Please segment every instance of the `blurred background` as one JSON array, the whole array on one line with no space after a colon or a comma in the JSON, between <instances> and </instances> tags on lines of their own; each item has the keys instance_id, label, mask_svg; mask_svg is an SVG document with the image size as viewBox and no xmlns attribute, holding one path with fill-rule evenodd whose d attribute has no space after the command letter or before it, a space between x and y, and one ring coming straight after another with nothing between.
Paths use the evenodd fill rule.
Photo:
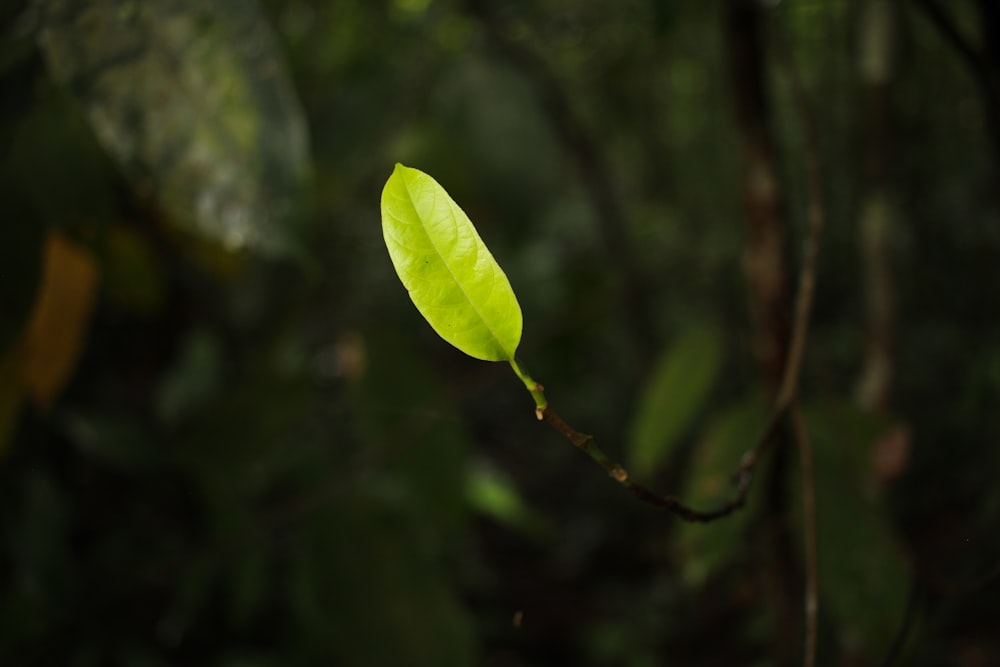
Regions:
<instances>
[{"instance_id":1,"label":"blurred background","mask_svg":"<svg viewBox=\"0 0 1000 667\"><path fill-rule=\"evenodd\" d=\"M800 396L816 459L821 665L998 665L1000 654L1000 8L990 0L363 0L20 0L4 0L0 14L0 660L2 666L555 665L795 665L802 657L803 542L799 458L783 433L761 462L746 509L716 524L692 525L638 502L534 415L532 400L506 365L470 360L435 336L396 279L380 234L379 194L396 161L431 173L467 211L511 280L525 315L521 356L560 413L648 485L704 508L726 500L738 460L760 435L783 368L809 217L807 159L819 161L827 220ZM809 111L797 107L792 72L797 72Z\"/></svg>"}]
</instances>

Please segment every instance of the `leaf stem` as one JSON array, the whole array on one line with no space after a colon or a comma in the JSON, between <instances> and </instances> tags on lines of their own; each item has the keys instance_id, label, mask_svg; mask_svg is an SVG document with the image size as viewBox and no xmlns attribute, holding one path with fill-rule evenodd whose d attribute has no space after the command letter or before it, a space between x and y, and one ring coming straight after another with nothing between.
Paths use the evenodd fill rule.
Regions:
<instances>
[{"instance_id":1,"label":"leaf stem","mask_svg":"<svg viewBox=\"0 0 1000 667\"><path fill-rule=\"evenodd\" d=\"M544 391L544 387L532 378L528 372L522 361L515 357L510 360L510 364L515 373L521 380L534 399L536 407L536 417L541 422L544 418L544 411L548 408L548 403Z\"/></svg>"}]
</instances>

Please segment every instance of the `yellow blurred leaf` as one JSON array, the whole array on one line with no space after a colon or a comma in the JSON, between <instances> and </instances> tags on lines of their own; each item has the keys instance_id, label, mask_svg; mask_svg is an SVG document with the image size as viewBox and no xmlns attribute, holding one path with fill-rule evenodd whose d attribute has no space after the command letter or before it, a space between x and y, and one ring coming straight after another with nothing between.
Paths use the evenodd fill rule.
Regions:
<instances>
[{"instance_id":1,"label":"yellow blurred leaf","mask_svg":"<svg viewBox=\"0 0 1000 667\"><path fill-rule=\"evenodd\" d=\"M40 409L46 410L50 408L67 383L76 364L95 298L98 280L98 268L90 253L60 233L54 232L48 235L44 249L42 277L39 292L33 307L21 345L21 381L26 392Z\"/></svg>"}]
</instances>

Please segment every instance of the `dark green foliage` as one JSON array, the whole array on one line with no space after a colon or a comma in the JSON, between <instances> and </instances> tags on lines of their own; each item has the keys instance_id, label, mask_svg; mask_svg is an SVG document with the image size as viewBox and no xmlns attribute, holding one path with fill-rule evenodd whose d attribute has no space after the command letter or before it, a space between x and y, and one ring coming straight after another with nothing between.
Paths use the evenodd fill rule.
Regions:
<instances>
[{"instance_id":1,"label":"dark green foliage","mask_svg":"<svg viewBox=\"0 0 1000 667\"><path fill-rule=\"evenodd\" d=\"M715 525L687 525L638 503L582 455L535 421L531 399L505 366L475 362L442 343L411 305L386 256L379 220L379 191L397 161L433 174L475 222L515 288L525 319L519 351L565 418L619 460L639 460L643 482L704 508L729 497L729 476L766 421L769 401L757 361L744 267L748 239L741 188L745 153L727 61L722 2L467 0L144 2L3 2L0 20L0 664L23 666L561 665L762 665L799 650L802 570L799 466L793 446L765 455L745 510ZM857 71L859 24L870 1L778 3L769 15L791 49L815 112L829 217L802 380L802 402L815 450L821 609L819 664L881 665L913 600L901 665L1000 664L998 589L1000 425L1000 256L997 121L978 81L917 2L891 2L896 38L886 109L885 171L873 198L871 94ZM26 326L45 291L43 249L56 237L97 268L94 304L66 381L48 406L25 391ZM858 225L875 200L890 224L885 265L892 279L892 391L884 409L867 412L855 400L868 345L866 303L872 292ZM794 284L806 222L801 123L768 37L766 80ZM214 195L248 214L243 244L191 204ZM974 48L989 36L971 0L941 4ZM788 628L776 627L781 583L793 608ZM123 57L98 72L80 69L97 53ZM109 145L108 136L126 137L135 151ZM790 566L776 566L783 538Z\"/></svg>"}]
</instances>

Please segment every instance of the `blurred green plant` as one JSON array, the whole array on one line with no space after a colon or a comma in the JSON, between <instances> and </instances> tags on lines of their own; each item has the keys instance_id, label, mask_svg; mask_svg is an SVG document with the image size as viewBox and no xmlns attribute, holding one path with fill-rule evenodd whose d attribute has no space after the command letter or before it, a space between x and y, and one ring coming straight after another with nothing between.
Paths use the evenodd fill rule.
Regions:
<instances>
[{"instance_id":1,"label":"blurred green plant","mask_svg":"<svg viewBox=\"0 0 1000 667\"><path fill-rule=\"evenodd\" d=\"M633 422L630 442L632 465L640 474L650 474L667 461L680 437L706 401L717 377L723 355L723 341L718 331L707 327L697 327L682 333L659 361L642 396Z\"/></svg>"},{"instance_id":2,"label":"blurred green plant","mask_svg":"<svg viewBox=\"0 0 1000 667\"><path fill-rule=\"evenodd\" d=\"M449 186L512 278L533 335L492 344L503 362L525 358L593 432L622 434L609 448L639 478L669 485L694 506L712 506L730 495L733 467L773 408L759 386L741 258L739 141L725 35L718 24L730 3L580 2L249 0L13 0L0 8L0 202L0 662L4 665L415 665L521 665L782 664L772 655L794 642L795 618L778 614L781 582L796 604L801 468L772 449L743 512L709 529L638 510L566 448L533 446L532 419L505 419L511 407L489 364L448 363L408 327L371 204L392 163L419 164ZM781 3L768 13L787 38L814 100L830 219L803 378L802 412L815 448L821 660L855 665L997 663L995 570L1000 499L996 491L1000 322L987 304L998 302L995 165L988 157L994 123L947 40L906 3L860 0L848 3ZM893 285L889 415L865 415L845 403L868 340L860 327L873 257L859 253L859 227L873 193L894 211L879 262ZM770 109L790 251L805 227L804 174L794 167L800 125L778 71L767 69ZM854 50L886 18L899 30L891 85L870 90L870 76L853 76ZM998 41L972 30L982 0L946 7L976 51ZM907 660L882 660L897 628L913 622ZM317 261L309 277L283 259L304 246ZM593 443L543 409L541 416L584 449ZM874 183L867 154L891 169ZM890 424L903 427L903 441L885 437Z\"/></svg>"},{"instance_id":3,"label":"blurred green plant","mask_svg":"<svg viewBox=\"0 0 1000 667\"><path fill-rule=\"evenodd\" d=\"M250 0L226 0L214 3L167 0L144 2L38 0L38 44L53 78L67 88L84 109L96 137L140 193L152 195L172 226L233 249L249 249L274 256L294 255L302 249L301 196L308 178L308 140L304 115L279 56L272 31L259 7Z\"/></svg>"}]
</instances>

